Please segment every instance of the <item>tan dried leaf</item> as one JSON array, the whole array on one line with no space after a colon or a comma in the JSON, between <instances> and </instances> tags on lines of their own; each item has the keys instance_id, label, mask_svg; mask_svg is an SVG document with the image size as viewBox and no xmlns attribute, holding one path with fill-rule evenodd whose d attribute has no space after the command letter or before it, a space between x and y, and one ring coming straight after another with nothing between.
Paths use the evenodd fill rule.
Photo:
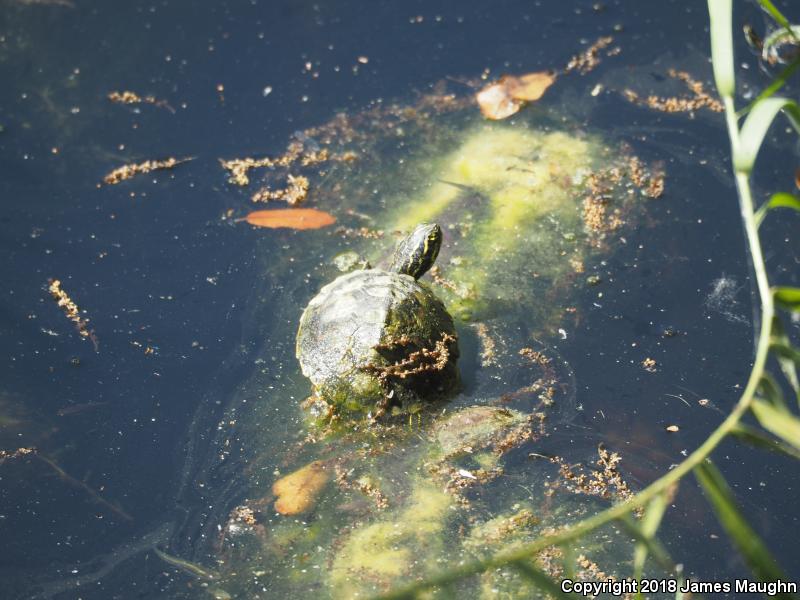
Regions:
<instances>
[{"instance_id":1,"label":"tan dried leaf","mask_svg":"<svg viewBox=\"0 0 800 600\"><path fill-rule=\"evenodd\" d=\"M315 461L280 479L273 484L272 491L277 497L274 506L277 512L284 515L294 515L309 511L314 505L316 500L329 478L329 474L326 469L326 464L322 461Z\"/></svg>"},{"instance_id":2,"label":"tan dried leaf","mask_svg":"<svg viewBox=\"0 0 800 600\"><path fill-rule=\"evenodd\" d=\"M498 82L486 86L475 96L483 115L487 118L493 120L499 120L504 119L518 112L524 103L539 100L557 77L552 73L544 71L531 73L519 76L504 75Z\"/></svg>"},{"instance_id":3,"label":"tan dried leaf","mask_svg":"<svg viewBox=\"0 0 800 600\"><path fill-rule=\"evenodd\" d=\"M553 73L542 71L523 75L518 77L506 76L500 80L506 87L510 96L515 100L519 101L532 102L541 98L545 92L555 81L556 77Z\"/></svg>"},{"instance_id":4,"label":"tan dried leaf","mask_svg":"<svg viewBox=\"0 0 800 600\"><path fill-rule=\"evenodd\" d=\"M475 96L483 115L490 120L502 120L518 112L521 106L520 102L513 99L508 92L507 88L501 83L495 83L483 89Z\"/></svg>"}]
</instances>

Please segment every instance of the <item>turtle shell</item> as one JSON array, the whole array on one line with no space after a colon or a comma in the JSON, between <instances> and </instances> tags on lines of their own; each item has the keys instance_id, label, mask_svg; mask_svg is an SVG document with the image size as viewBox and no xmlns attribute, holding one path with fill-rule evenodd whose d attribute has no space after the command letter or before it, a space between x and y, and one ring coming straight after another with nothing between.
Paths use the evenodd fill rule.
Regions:
<instances>
[{"instance_id":1,"label":"turtle shell","mask_svg":"<svg viewBox=\"0 0 800 600\"><path fill-rule=\"evenodd\" d=\"M407 275L375 269L352 272L341 276L323 288L309 303L300 320L296 350L303 374L311 380L318 392L330 402L356 407L368 408L393 390L401 393L410 392L420 398L444 395L456 385L458 349L453 321L443 304L429 288ZM424 369L417 373L401 373L413 370L421 364L413 360L424 355L424 349L431 351L447 339L447 364L440 364L438 369ZM402 362L407 360L407 367L397 367Z\"/></svg>"}]
</instances>

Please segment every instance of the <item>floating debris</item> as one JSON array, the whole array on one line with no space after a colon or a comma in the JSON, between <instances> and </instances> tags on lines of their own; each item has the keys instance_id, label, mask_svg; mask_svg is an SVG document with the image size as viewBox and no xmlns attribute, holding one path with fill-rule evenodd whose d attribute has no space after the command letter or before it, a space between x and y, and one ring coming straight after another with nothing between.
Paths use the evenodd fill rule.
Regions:
<instances>
[{"instance_id":1,"label":"floating debris","mask_svg":"<svg viewBox=\"0 0 800 600\"><path fill-rule=\"evenodd\" d=\"M643 99L638 93L626 88L623 93L626 98L633 103L646 106L652 109L667 113L684 112L693 112L703 108L716 112L724 112L724 106L720 101L709 94L702 83L692 78L687 72L670 69L668 75L685 83L692 95L688 98L670 97L660 97L653 94Z\"/></svg>"},{"instance_id":2,"label":"floating debris","mask_svg":"<svg viewBox=\"0 0 800 600\"><path fill-rule=\"evenodd\" d=\"M309 188L309 179L303 176L295 176L288 174L288 184L285 188L273 191L266 187L262 188L254 194L251 198L253 202L266 202L274 200L283 200L292 206L298 205L306 199Z\"/></svg>"},{"instance_id":3,"label":"floating debris","mask_svg":"<svg viewBox=\"0 0 800 600\"><path fill-rule=\"evenodd\" d=\"M288 228L301 230L310 229L318 229L331 225L336 222L336 218L328 213L317 209L307 208L305 209L283 209L255 211L248 214L244 220L250 224L255 226L269 228Z\"/></svg>"},{"instance_id":4,"label":"floating debris","mask_svg":"<svg viewBox=\"0 0 800 600\"><path fill-rule=\"evenodd\" d=\"M150 160L137 164L133 163L117 168L104 177L104 184L113 185L131 178L138 174L145 174L155 170L171 169L180 164L193 160L194 156L181 159L171 157L163 160Z\"/></svg>"},{"instance_id":5,"label":"floating debris","mask_svg":"<svg viewBox=\"0 0 800 600\"><path fill-rule=\"evenodd\" d=\"M365 227L356 228L340 227L335 230L335 232L343 237L353 239L357 238L364 239L382 239L386 233L382 230L376 230Z\"/></svg>"},{"instance_id":6,"label":"floating debris","mask_svg":"<svg viewBox=\"0 0 800 600\"><path fill-rule=\"evenodd\" d=\"M107 97L111 102L115 103L131 105L136 104L150 104L157 107L165 108L174 114L177 111L165 100L158 100L155 96L149 95L142 97L131 91L126 90L121 92L115 91L110 92Z\"/></svg>"},{"instance_id":7,"label":"floating debris","mask_svg":"<svg viewBox=\"0 0 800 600\"><path fill-rule=\"evenodd\" d=\"M306 150L302 141L293 140L282 155L276 158L265 157L257 159L248 157L227 160L219 159L222 167L230 173L229 182L236 185L245 186L250 182L248 171L254 168L288 168L298 160L303 167L316 165L332 159L327 149L316 149ZM341 156L338 160L353 160L348 156Z\"/></svg>"},{"instance_id":8,"label":"floating debris","mask_svg":"<svg viewBox=\"0 0 800 600\"><path fill-rule=\"evenodd\" d=\"M74 323L79 334L83 338L91 340L96 351L98 347L98 341L93 331L88 328L89 319L82 317L79 309L77 305L61 287L61 282L57 279L50 279L48 290L53 298L57 301L58 306L63 310L68 319Z\"/></svg>"},{"instance_id":9,"label":"floating debris","mask_svg":"<svg viewBox=\"0 0 800 600\"><path fill-rule=\"evenodd\" d=\"M624 501L629 499L634 495L620 473L618 467L621 457L618 453L608 451L601 443L598 447L598 459L595 464L600 469L582 469L576 473L580 466L573 467L569 465L559 456L551 457L551 461L559 466L559 472L568 490L574 493L590 495L606 499L615 499L619 501ZM559 487L560 482L549 485L551 491ZM585 470L589 470L590 474L588 476Z\"/></svg>"},{"instance_id":10,"label":"floating debris","mask_svg":"<svg viewBox=\"0 0 800 600\"><path fill-rule=\"evenodd\" d=\"M600 61L600 51L610 45L613 41L613 37L607 36L599 39L582 53L575 56L569 61L565 69L565 72L577 71L583 75L587 74L599 65ZM619 53L619 48L608 51L607 56L612 56Z\"/></svg>"},{"instance_id":11,"label":"floating debris","mask_svg":"<svg viewBox=\"0 0 800 600\"><path fill-rule=\"evenodd\" d=\"M385 494L371 481L369 477L361 477L353 481L351 479L354 469L346 470L340 465L335 465L336 479L336 483L340 488L348 490L355 490L370 498L374 501L377 508L382 510L389 507L389 501Z\"/></svg>"},{"instance_id":12,"label":"floating debris","mask_svg":"<svg viewBox=\"0 0 800 600\"><path fill-rule=\"evenodd\" d=\"M551 361L547 356L540 352L532 349L528 347L526 347L519 350L519 354L534 363L544 367L550 365Z\"/></svg>"},{"instance_id":13,"label":"floating debris","mask_svg":"<svg viewBox=\"0 0 800 600\"><path fill-rule=\"evenodd\" d=\"M36 453L38 449L34 448L22 447L14 451L0 450L0 465L4 463L7 460L11 460L19 458Z\"/></svg>"},{"instance_id":14,"label":"floating debris","mask_svg":"<svg viewBox=\"0 0 800 600\"><path fill-rule=\"evenodd\" d=\"M89 402L70 405L59 409L56 414L60 417L69 416L82 413L86 411L101 407L108 405L108 402L96 402Z\"/></svg>"},{"instance_id":15,"label":"floating debris","mask_svg":"<svg viewBox=\"0 0 800 600\"><path fill-rule=\"evenodd\" d=\"M665 428L667 432L671 432L672 433L677 432L679 431L679 427L676 425L670 425Z\"/></svg>"},{"instance_id":16,"label":"floating debris","mask_svg":"<svg viewBox=\"0 0 800 600\"><path fill-rule=\"evenodd\" d=\"M329 478L325 462L321 461L313 461L307 465L278 480L273 484L272 491L277 497L274 506L276 511L283 515L296 515L307 511L312 508Z\"/></svg>"},{"instance_id":17,"label":"floating debris","mask_svg":"<svg viewBox=\"0 0 800 600\"><path fill-rule=\"evenodd\" d=\"M533 102L541 98L547 89L554 83L556 76L550 72L537 72L518 76L504 76L497 82L483 88L475 96L483 115L490 120L499 120L504 119L518 112L525 103Z\"/></svg>"},{"instance_id":18,"label":"floating debris","mask_svg":"<svg viewBox=\"0 0 800 600\"><path fill-rule=\"evenodd\" d=\"M266 157L261 159L248 158L227 160L219 159L223 168L230 171L229 182L237 185L244 186L249 184L249 178L247 174L248 169L274 166L275 162L274 160Z\"/></svg>"},{"instance_id":19,"label":"floating debris","mask_svg":"<svg viewBox=\"0 0 800 600\"><path fill-rule=\"evenodd\" d=\"M641 363L643 368L647 371L652 373L657 371L657 362L653 358L647 357Z\"/></svg>"},{"instance_id":20,"label":"floating debris","mask_svg":"<svg viewBox=\"0 0 800 600\"><path fill-rule=\"evenodd\" d=\"M497 353L497 345L494 339L490 334L488 326L484 322L474 323L473 327L480 342L481 351L480 355L481 363L483 367L493 366L498 364Z\"/></svg>"}]
</instances>

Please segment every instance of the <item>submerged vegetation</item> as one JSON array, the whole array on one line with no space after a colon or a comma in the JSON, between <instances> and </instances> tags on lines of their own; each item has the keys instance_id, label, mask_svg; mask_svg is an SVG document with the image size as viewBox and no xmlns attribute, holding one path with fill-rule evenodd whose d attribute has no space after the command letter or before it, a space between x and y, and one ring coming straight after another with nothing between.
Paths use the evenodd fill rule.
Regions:
<instances>
[{"instance_id":1,"label":"submerged vegetation","mask_svg":"<svg viewBox=\"0 0 800 600\"><path fill-rule=\"evenodd\" d=\"M565 571L574 570L572 547L611 525L619 526L632 537L633 579L641 581L649 557L683 586L682 568L674 562L658 538L659 526L670 505L676 487L684 477L694 474L718 519L756 578L782 597L794 597L790 589L775 588L775 581L790 581L738 507L735 496L710 457L723 440L733 437L758 448L800 459L800 418L794 402L786 401L782 389L788 389L800 403L800 386L796 369L800 366L800 352L785 333L779 308L795 319L800 313L800 288L771 286L761 247L757 226L775 209L788 208L800 212L800 198L790 193L777 193L756 211L749 181L759 149L772 122L782 112L800 134L800 107L793 100L774 96L800 63L797 55L769 87L745 110L736 113L731 0L707 0L711 22L711 45L716 86L724 104L740 210L757 283L760 301L760 327L752 369L745 388L733 409L704 442L682 462L641 491L595 515L494 555L467 562L388 593L383 598L421 598L427 590L455 591L457 585L476 576L509 570L550 596L565 596L553 575L558 573L538 557L548 549L560 549L559 558ZM785 32L767 39L800 44L796 30L769 0L758 0ZM785 376L780 384L767 369L772 360ZM747 415L754 417L759 427L746 423Z\"/></svg>"},{"instance_id":2,"label":"submerged vegetation","mask_svg":"<svg viewBox=\"0 0 800 600\"><path fill-rule=\"evenodd\" d=\"M106 185L81 181L107 201L91 209L141 236L86 234L87 243L112 244L92 264L95 271L52 269L64 281L50 280L51 301L41 298L61 327L75 325L78 335L64 336L61 351L88 350L78 337L94 342L96 353L69 359L69 369L84 369L53 403L42 400L0 395L0 425L9 449L0 451L6 481L61 483L103 522L156 529L127 545L110 539L85 550L103 558L91 564L68 553L58 557L52 587L37 573L31 588L51 597L71 588L114 596L113 584L148 595L218 599L278 597L526 598L563 595L558 582L672 576L677 583L687 572L670 557L680 535L661 523L679 501L677 484L694 472L721 521L762 581L784 577L709 458L723 440L736 437L759 447L800 459L800 423L791 396L800 394L800 353L790 340L798 321L800 289L770 286L757 229L777 208L800 210L796 194L777 193L755 212L748 179L769 123L781 110L799 122L797 105L774 94L797 67L795 28L763 0L782 27L754 43L767 64L788 66L754 103L735 113L728 0L711 0L715 69L720 99L687 71L670 69L658 96L625 88L647 79L626 74L617 82L580 77L622 51L611 37L601 37L559 70L438 82L409 102L377 101L312 128L291 132L303 115L267 143L256 126L253 142L232 130L239 108L234 82L204 84L238 147L208 148L186 136L186 148L135 147L135 135L103 158ZM683 324L637 323L649 310L629 310L619 296L642 302L635 287L680 251L663 245L674 233L664 219L686 209L686 185L718 160L675 159L690 143L663 153L634 118L644 110L701 114L695 133L726 112L742 211L762 299L762 327L751 377L738 404L702 446L652 484L651 457L638 455L643 428L598 436L599 417L619 424L649 401L604 378L600 364L620 363L644 385L673 373L669 355L684 336ZM420 222L441 223L444 241L435 266L424 275L417 303L374 318L360 295L397 298L403 286L382 283L394 244ZM149 118L185 122L205 109L201 92L190 114L174 96L185 88L110 92L104 80L91 93L114 115L129 114L133 131L155 143ZM178 469L146 486L136 466L166 463L158 442L184 432L179 416L191 421L181 450ZM670 461L692 426L671 412L657 426L662 462ZM31 495L28 513L49 541L58 537L52 510ZM723 273L704 307L722 311L740 288ZM117 456L128 439L136 457L107 462L74 441L77 433ZM332 359L347 361L370 355L343 376L317 379L310 374ZM112 303L98 300L113 291L101 277L106 264L115 281L142 281ZM312 325L301 315L316 295L332 289L334 298ZM146 185L146 195L182 199L185 185L193 202L130 203ZM111 261L141 249L133 275ZM258 100L275 100L284 82L270 80ZM206 262L196 250L207 243L222 258ZM106 464L121 465L115 485L107 484ZM4 526L26 509L0 509ZM380 60L357 58L364 77ZM79 233L67 237L57 250L77 248ZM782 328L780 308L792 313L794 328ZM62 365L49 360L48 373L64 379ZM624 116L602 127L609 106ZM225 206L196 201L214 192ZM330 316L341 313L347 327L332 327ZM352 341L367 328L371 334L359 348ZM631 321L629 330L594 327ZM152 242L156 229L176 244ZM310 55L304 71L317 73L316 59ZM699 394L697 405L723 412ZM35 438L21 433L32 424L42 431ZM28 493L24 488L5 495L12 502ZM112 568L134 557L129 566L108 577ZM103 393L88 397L95 376ZM140 382L128 393L125 372ZM40 332L55 341L60 332L42 327ZM655 256L639 252L652 238ZM55 507L63 498L44 485ZM170 337L166 322L187 335ZM786 381L768 374L774 362ZM614 343L636 348L623 356ZM39 541L18 544L27 553ZM147 515L144 496L157 508ZM104 340L100 351L91 324Z\"/></svg>"},{"instance_id":3,"label":"submerged vegetation","mask_svg":"<svg viewBox=\"0 0 800 600\"><path fill-rule=\"evenodd\" d=\"M225 498L209 493L208 502L221 507L208 534L214 548L194 553L202 569L213 566L218 575L208 589L219 597L319 594L337 598L384 593L416 576L433 576L446 564L484 559L501 550L519 547L580 517L628 488L615 466L620 456L603 448L598 476L584 473L570 461L536 455L537 442L577 415L571 371L555 346L579 322L578 296L599 281L588 272L618 247L628 224L637 223L664 186L664 171L636 157L630 149L549 109L531 106L512 122L483 120L473 100L436 89L412 106L380 105L293 135L284 158L245 159L227 166L243 174L268 162L279 166L262 176L268 187L310 150L320 155L357 158L306 164L309 191L305 207L257 212L278 227L291 214L331 215L338 227L302 232L303 252L287 262L265 257L265 278L251 298L259 339L297 341L303 371L316 387L300 379L295 361L259 361L251 376L240 382L217 422L216 452L192 476L205 482L223 473ZM438 311L428 299L412 311L400 310L379 327L355 293L400 295L397 286L364 286L383 271L395 241L421 222L438 222L444 238L427 286L454 318L432 328L440 334L418 348L408 342L427 336ZM449 368L458 338L461 386L451 385L447 368L441 376L450 401L396 402L403 389L384 385L390 378L423 374L440 364ZM368 353L387 351L391 360L364 365L359 378L317 381L313 373L328 361L361 357L365 349L353 343L352 322L370 334L387 330L388 338L372 340ZM579 553L585 572L617 571L620 531L594 537ZM320 288L338 290L337 300L312 322L299 313ZM517 596L518 577L488 573L479 586ZM557 564L556 554L547 549L539 558ZM283 370L293 374L275 391ZM346 328L329 318L342 312ZM353 290L336 288L356 281Z\"/></svg>"}]
</instances>

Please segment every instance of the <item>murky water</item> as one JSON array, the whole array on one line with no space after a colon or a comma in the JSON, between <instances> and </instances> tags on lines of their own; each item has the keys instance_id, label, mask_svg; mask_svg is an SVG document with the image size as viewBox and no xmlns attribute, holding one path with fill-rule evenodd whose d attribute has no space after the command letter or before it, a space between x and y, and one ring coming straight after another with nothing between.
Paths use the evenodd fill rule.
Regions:
<instances>
[{"instance_id":1,"label":"murky water","mask_svg":"<svg viewBox=\"0 0 800 600\"><path fill-rule=\"evenodd\" d=\"M639 3L433 3L225 3L205 8L186 3L35 3L5 0L0 18L0 178L6 210L0 226L5 284L0 325L5 351L0 402L0 449L37 448L37 453L0 463L0 569L10 597L270 597L371 594L404 579L513 544L607 506L610 500L572 493L549 456L593 467L599 443L622 456L618 469L633 492L654 479L699 444L733 403L748 372L753 326L749 273L727 163L727 144L721 116L710 111L668 115L629 103L623 92L685 94L667 70L681 69L710 86L704 6L676 2L642 11ZM459 336L461 388L449 402L328 436L300 405L312 391L295 358L295 336L302 309L324 284L341 274L332 261L345 251L383 267L401 231L426 218L440 221L446 233L436 275L423 278L454 315ZM797 466L729 444L715 455L748 515L792 575L800 572L790 533L798 529L792 503ZM663 540L686 571L700 578L725 579L746 573L691 481L686 480L667 519ZM486 123L470 100L482 77L559 68L604 34L619 48L587 75L563 74L543 99L505 122ZM249 196L262 185L281 187L289 173L309 177L308 205L336 215L337 225L314 231L256 229L238 220L254 208ZM325 484L308 509L294 516L275 512L273 483L310 463L325 471ZM251 170L249 187L232 185L217 159L280 156L293 141L310 154L327 148L332 158L313 165ZM505 414L500 438L468 439L469 452L447 453L444 422L476 407ZM789 221L771 223L770 267L791 285L798 259ZM609 573L627 572L630 554L611 529L579 549ZM764 152L759 192L787 185L795 161L778 131L776 150ZM119 165L171 156L194 160L113 185L98 184ZM51 277L76 301L98 343L81 338L47 291ZM585 207L590 173L608 178L607 209L597 229ZM649 199L630 174L633 156L648 177L665 172L665 194ZM469 584L471 596L516 589L520 581L499 577ZM128 89L156 102L126 105L109 102L107 93ZM761 85L754 59L741 48L752 85ZM516 438L516 415L539 416Z\"/></svg>"}]
</instances>

